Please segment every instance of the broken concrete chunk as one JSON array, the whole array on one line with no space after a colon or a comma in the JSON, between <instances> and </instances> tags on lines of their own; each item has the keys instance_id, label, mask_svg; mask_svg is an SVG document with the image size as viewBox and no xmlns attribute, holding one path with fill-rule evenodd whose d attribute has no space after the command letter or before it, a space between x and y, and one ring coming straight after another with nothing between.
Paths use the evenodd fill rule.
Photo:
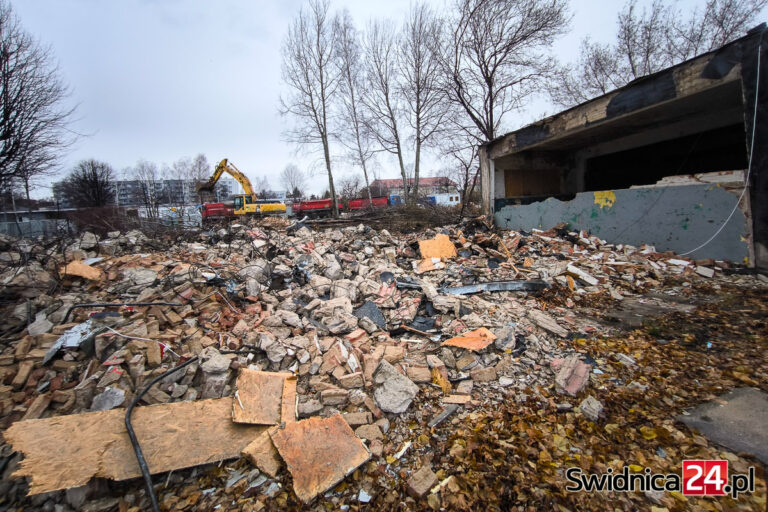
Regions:
<instances>
[{"instance_id":1,"label":"broken concrete chunk","mask_svg":"<svg viewBox=\"0 0 768 512\"><path fill-rule=\"evenodd\" d=\"M219 351L212 347L208 347L203 350L200 355L200 359L203 361L200 367L202 371L206 373L217 374L226 372L229 368L231 363L230 359L221 354Z\"/></svg>"},{"instance_id":2,"label":"broken concrete chunk","mask_svg":"<svg viewBox=\"0 0 768 512\"><path fill-rule=\"evenodd\" d=\"M36 316L35 322L29 325L27 329L29 335L33 336L37 336L49 332L54 326L52 322L48 320L46 314L43 312L38 312Z\"/></svg>"},{"instance_id":3,"label":"broken concrete chunk","mask_svg":"<svg viewBox=\"0 0 768 512\"><path fill-rule=\"evenodd\" d=\"M589 285L594 286L600 282L598 280L583 270L574 265L570 264L566 268L566 272L578 278L585 283Z\"/></svg>"},{"instance_id":4,"label":"broken concrete chunk","mask_svg":"<svg viewBox=\"0 0 768 512\"><path fill-rule=\"evenodd\" d=\"M564 360L555 360L551 363L557 370L555 381L558 391L564 393L575 396L586 387L591 369L591 365L584 363L577 355L573 355Z\"/></svg>"},{"instance_id":5,"label":"broken concrete chunk","mask_svg":"<svg viewBox=\"0 0 768 512\"><path fill-rule=\"evenodd\" d=\"M495 381L497 377L496 371L494 367L484 367L482 368L476 368L471 371L470 374L471 377L474 382L488 382Z\"/></svg>"},{"instance_id":6,"label":"broken concrete chunk","mask_svg":"<svg viewBox=\"0 0 768 512\"><path fill-rule=\"evenodd\" d=\"M355 433L359 438L367 440L380 440L384 438L382 432L378 426L374 424L364 424L355 429Z\"/></svg>"},{"instance_id":7,"label":"broken concrete chunk","mask_svg":"<svg viewBox=\"0 0 768 512\"><path fill-rule=\"evenodd\" d=\"M560 326L554 318L540 310L533 309L528 311L528 315L534 323L543 329L551 333L564 338L568 336L568 330Z\"/></svg>"},{"instance_id":8,"label":"broken concrete chunk","mask_svg":"<svg viewBox=\"0 0 768 512\"><path fill-rule=\"evenodd\" d=\"M374 383L378 386L374 392L374 396L377 406L385 412L397 413L401 413L407 410L412 400L417 394L419 390L418 386L405 376L399 372L389 363L383 359L379 364L373 376Z\"/></svg>"},{"instance_id":9,"label":"broken concrete chunk","mask_svg":"<svg viewBox=\"0 0 768 512\"><path fill-rule=\"evenodd\" d=\"M437 475L433 472L429 466L424 466L414 473L408 481L407 489L410 495L415 498L421 498L429 492L434 487L439 483Z\"/></svg>"},{"instance_id":10,"label":"broken concrete chunk","mask_svg":"<svg viewBox=\"0 0 768 512\"><path fill-rule=\"evenodd\" d=\"M123 389L115 387L108 387L100 394L95 396L92 403L91 408L92 411L103 411L113 409L123 404L125 400L125 392Z\"/></svg>"},{"instance_id":11,"label":"broken concrete chunk","mask_svg":"<svg viewBox=\"0 0 768 512\"><path fill-rule=\"evenodd\" d=\"M585 399L581 402L578 408L582 413L586 417L592 421L597 421L599 418L603 410L603 406L602 403L590 395Z\"/></svg>"}]
</instances>

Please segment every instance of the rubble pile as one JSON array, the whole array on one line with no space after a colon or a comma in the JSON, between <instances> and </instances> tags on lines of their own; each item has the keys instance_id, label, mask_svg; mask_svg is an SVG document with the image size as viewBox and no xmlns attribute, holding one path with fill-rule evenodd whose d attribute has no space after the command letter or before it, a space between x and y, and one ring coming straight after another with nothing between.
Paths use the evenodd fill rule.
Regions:
<instances>
[{"instance_id":1,"label":"rubble pile","mask_svg":"<svg viewBox=\"0 0 768 512\"><path fill-rule=\"evenodd\" d=\"M0 430L27 420L125 409L150 381L194 356L199 359L163 379L142 397L142 406L225 399L237 422L262 425L235 465L209 467L208 483L225 474L226 485L198 486L199 470L168 474L167 481L178 486L175 492L159 493L163 510L208 509L258 510L271 500L278 506L321 498L335 507L372 502L394 508L394 499L439 509L442 496L458 491L457 479L424 455L433 429L505 403L526 403L534 390L552 389L554 411L600 423L607 407L593 381L604 364L578 349L588 340L621 332L651 313L691 312L680 300L697 282L716 287L735 281L752 288L764 285L752 276L731 276L728 262L694 261L646 247L608 244L594 236L557 227L531 233L494 230L481 219L403 236L361 225L321 230L271 217L253 225L236 224L179 241L163 252L152 251L147 235L137 231L100 237L88 232L56 254L36 250L32 241L21 254L8 238L0 241L3 312L7 321L0 356ZM146 493L137 483L122 495L87 492L53 491L26 499L64 511L91 505L91 510L138 510L149 505ZM311 480L312 464L298 440L326 428L335 433L328 439L345 447L350 436L364 442L348 456L355 464L338 468L320 484ZM9 476L24 457L5 445L2 452L9 462L0 490L7 503L25 499L26 482ZM283 375L277 384L237 384L246 371ZM250 413L246 395L271 387L272 399ZM636 355L617 353L610 357L628 368L636 364ZM295 399L288 399L282 381L295 375ZM399 466L420 446L418 467ZM362 485L360 473L368 466L375 476Z\"/></svg>"}]
</instances>

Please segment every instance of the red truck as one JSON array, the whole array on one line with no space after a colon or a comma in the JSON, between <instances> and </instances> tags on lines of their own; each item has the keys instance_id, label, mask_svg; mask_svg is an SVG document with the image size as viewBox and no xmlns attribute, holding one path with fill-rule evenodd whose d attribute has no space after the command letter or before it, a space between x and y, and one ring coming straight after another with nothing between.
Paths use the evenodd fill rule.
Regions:
<instances>
[{"instance_id":1,"label":"red truck","mask_svg":"<svg viewBox=\"0 0 768 512\"><path fill-rule=\"evenodd\" d=\"M201 209L202 221L204 223L220 219L227 219L235 217L233 203L204 203Z\"/></svg>"},{"instance_id":2,"label":"red truck","mask_svg":"<svg viewBox=\"0 0 768 512\"><path fill-rule=\"evenodd\" d=\"M369 200L366 198L362 198L360 199L354 199L349 201L349 209L350 211L367 209L369 206ZM371 200L371 206L374 208L386 208L389 204L388 199L385 195L384 197L373 197Z\"/></svg>"},{"instance_id":3,"label":"red truck","mask_svg":"<svg viewBox=\"0 0 768 512\"><path fill-rule=\"evenodd\" d=\"M330 198L325 199L301 201L293 204L293 212L295 215L318 216L330 215L332 210L332 203ZM343 209L343 206L341 202L337 202L340 213Z\"/></svg>"},{"instance_id":4,"label":"red truck","mask_svg":"<svg viewBox=\"0 0 768 512\"><path fill-rule=\"evenodd\" d=\"M331 214L332 204L331 199L321 199L317 200L310 200L297 202L293 204L293 213L296 215L304 215L312 217L327 216ZM339 211L357 211L364 210L369 208L369 202L367 198L351 199L348 204L348 208L344 208L343 204L339 200L338 205ZM389 199L386 197L374 197L371 202L373 208L386 208L389 204Z\"/></svg>"}]
</instances>

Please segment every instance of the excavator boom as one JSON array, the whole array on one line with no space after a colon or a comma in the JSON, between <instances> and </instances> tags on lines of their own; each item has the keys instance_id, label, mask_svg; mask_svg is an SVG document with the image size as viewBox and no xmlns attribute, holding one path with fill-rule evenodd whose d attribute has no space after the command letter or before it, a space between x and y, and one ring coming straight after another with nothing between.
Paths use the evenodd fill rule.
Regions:
<instances>
[{"instance_id":1,"label":"excavator boom","mask_svg":"<svg viewBox=\"0 0 768 512\"><path fill-rule=\"evenodd\" d=\"M224 172L228 173L241 185L244 190L245 194L235 196L232 213L235 217L243 215L259 215L284 214L286 210L285 204L279 203L271 203L259 202L249 178L226 159L223 159L216 167L214 173L206 183L198 186L198 192L207 191L212 192L216 184ZM203 213L207 212L208 208L204 204ZM211 213L210 217L213 218L215 215Z\"/></svg>"},{"instance_id":2,"label":"excavator boom","mask_svg":"<svg viewBox=\"0 0 768 512\"><path fill-rule=\"evenodd\" d=\"M254 192L253 187L248 177L244 174L225 158L217 165L214 173L208 181L198 187L198 191L207 191L212 192L216 184L224 172L229 173L243 188L246 195L251 197L254 202L256 200L256 196Z\"/></svg>"}]
</instances>

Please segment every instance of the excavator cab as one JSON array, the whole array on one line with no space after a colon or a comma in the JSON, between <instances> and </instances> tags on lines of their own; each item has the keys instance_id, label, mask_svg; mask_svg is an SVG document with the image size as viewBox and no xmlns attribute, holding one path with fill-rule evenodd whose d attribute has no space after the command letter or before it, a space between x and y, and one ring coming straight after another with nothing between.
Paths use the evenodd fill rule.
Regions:
<instances>
[{"instance_id":1,"label":"excavator cab","mask_svg":"<svg viewBox=\"0 0 768 512\"><path fill-rule=\"evenodd\" d=\"M251 196L245 195L239 195L234 198L234 215L244 215L250 213L254 213L258 212L258 205L254 204Z\"/></svg>"}]
</instances>

